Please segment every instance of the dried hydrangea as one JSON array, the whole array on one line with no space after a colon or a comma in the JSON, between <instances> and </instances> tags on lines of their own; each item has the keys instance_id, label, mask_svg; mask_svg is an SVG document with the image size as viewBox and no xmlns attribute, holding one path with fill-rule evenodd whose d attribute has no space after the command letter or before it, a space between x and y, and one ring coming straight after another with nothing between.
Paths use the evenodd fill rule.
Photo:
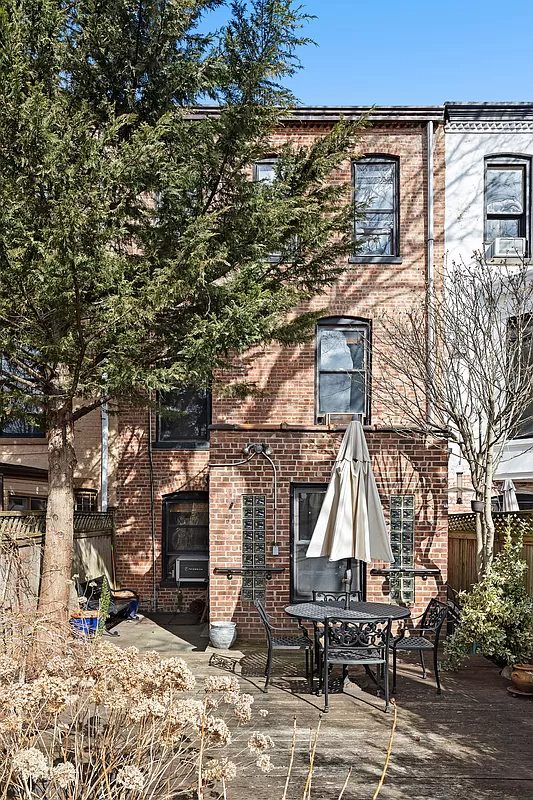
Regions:
<instances>
[{"instance_id":1,"label":"dried hydrangea","mask_svg":"<svg viewBox=\"0 0 533 800\"><path fill-rule=\"evenodd\" d=\"M234 707L234 713L241 723L246 723L250 721L252 715L251 706L253 704L254 700L253 696L249 694L243 693L240 696Z\"/></svg>"},{"instance_id":2,"label":"dried hydrangea","mask_svg":"<svg viewBox=\"0 0 533 800\"><path fill-rule=\"evenodd\" d=\"M135 793L139 793L143 790L145 781L143 773L136 767L132 765L128 765L118 770L115 780L116 785Z\"/></svg>"},{"instance_id":3,"label":"dried hydrangea","mask_svg":"<svg viewBox=\"0 0 533 800\"><path fill-rule=\"evenodd\" d=\"M0 732L6 734L12 734L17 736L22 733L23 721L21 717L16 714L10 714L0 721Z\"/></svg>"},{"instance_id":4,"label":"dried hydrangea","mask_svg":"<svg viewBox=\"0 0 533 800\"><path fill-rule=\"evenodd\" d=\"M76 779L76 769L73 763L67 761L54 766L51 771L51 777L61 789L67 789Z\"/></svg>"},{"instance_id":5,"label":"dried hydrangea","mask_svg":"<svg viewBox=\"0 0 533 800\"><path fill-rule=\"evenodd\" d=\"M35 781L49 777L50 771L44 755L39 749L33 747L16 752L12 761L13 772L19 775L25 780L31 780Z\"/></svg>"},{"instance_id":6,"label":"dried hydrangea","mask_svg":"<svg viewBox=\"0 0 533 800\"><path fill-rule=\"evenodd\" d=\"M224 759L218 760L214 759L207 762L206 767L202 772L203 781L207 783L224 780L227 781L233 780L237 774L237 768L234 762Z\"/></svg>"},{"instance_id":7,"label":"dried hydrangea","mask_svg":"<svg viewBox=\"0 0 533 800\"><path fill-rule=\"evenodd\" d=\"M204 688L206 693L213 692L240 692L240 687L237 679L233 676L209 676L205 679Z\"/></svg>"},{"instance_id":8,"label":"dried hydrangea","mask_svg":"<svg viewBox=\"0 0 533 800\"><path fill-rule=\"evenodd\" d=\"M273 767L271 762L270 755L266 754L267 753L262 753L259 757L256 762L256 766L260 768L262 772L269 773Z\"/></svg>"},{"instance_id":9,"label":"dried hydrangea","mask_svg":"<svg viewBox=\"0 0 533 800\"><path fill-rule=\"evenodd\" d=\"M247 744L249 750L254 753L262 753L269 749L274 748L274 743L271 737L256 731L249 737Z\"/></svg>"},{"instance_id":10,"label":"dried hydrangea","mask_svg":"<svg viewBox=\"0 0 533 800\"><path fill-rule=\"evenodd\" d=\"M8 679L12 677L16 672L18 668L18 664L14 659L7 655L0 655L0 679Z\"/></svg>"},{"instance_id":11,"label":"dried hydrangea","mask_svg":"<svg viewBox=\"0 0 533 800\"><path fill-rule=\"evenodd\" d=\"M259 716L264 718L268 716L268 710L264 709L259 709L258 713L259 715Z\"/></svg>"},{"instance_id":12,"label":"dried hydrangea","mask_svg":"<svg viewBox=\"0 0 533 800\"><path fill-rule=\"evenodd\" d=\"M222 746L231 744L232 738L230 730L225 721L220 718L208 717L204 720L203 727L204 734L210 746Z\"/></svg>"},{"instance_id":13,"label":"dried hydrangea","mask_svg":"<svg viewBox=\"0 0 533 800\"><path fill-rule=\"evenodd\" d=\"M163 718L167 711L167 706L154 697L142 697L133 705L129 709L129 718L134 722L139 722L146 718Z\"/></svg>"}]
</instances>

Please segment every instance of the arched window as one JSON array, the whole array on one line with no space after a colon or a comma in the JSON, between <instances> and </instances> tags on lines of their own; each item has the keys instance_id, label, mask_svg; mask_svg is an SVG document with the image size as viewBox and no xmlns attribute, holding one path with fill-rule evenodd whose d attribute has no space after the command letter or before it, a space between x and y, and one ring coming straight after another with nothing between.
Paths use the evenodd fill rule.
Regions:
<instances>
[{"instance_id":1,"label":"arched window","mask_svg":"<svg viewBox=\"0 0 533 800\"><path fill-rule=\"evenodd\" d=\"M485 161L485 243L492 243L496 238L513 239L529 239L530 219L529 205L530 201L530 158L511 155L488 156ZM517 244L517 254L526 254L525 248L523 253ZM514 254L511 248L510 255Z\"/></svg>"},{"instance_id":2,"label":"arched window","mask_svg":"<svg viewBox=\"0 0 533 800\"><path fill-rule=\"evenodd\" d=\"M357 256L372 257L377 261L382 257L392 257L399 256L399 160L391 156L374 155L355 160L353 164L353 183L356 208L363 208L363 213L355 216L355 236L357 244Z\"/></svg>"},{"instance_id":3,"label":"arched window","mask_svg":"<svg viewBox=\"0 0 533 800\"><path fill-rule=\"evenodd\" d=\"M368 422L370 417L369 378L370 358L369 354L370 332L370 321L353 317L326 317L317 322L316 353L316 397L317 421L323 421L325 415L331 413L354 414L362 415L364 421Z\"/></svg>"}]
</instances>

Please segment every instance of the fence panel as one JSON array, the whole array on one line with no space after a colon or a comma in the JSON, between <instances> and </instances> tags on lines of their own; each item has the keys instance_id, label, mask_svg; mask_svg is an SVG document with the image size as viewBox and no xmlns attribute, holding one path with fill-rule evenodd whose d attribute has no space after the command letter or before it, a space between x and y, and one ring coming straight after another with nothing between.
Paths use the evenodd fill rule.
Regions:
<instances>
[{"instance_id":1,"label":"fence panel","mask_svg":"<svg viewBox=\"0 0 533 800\"><path fill-rule=\"evenodd\" d=\"M42 553L45 530L45 512L0 512L0 604L16 607L34 604L38 596L42 563ZM112 581L113 516L112 512L100 513L74 513L74 541L72 575L78 574L81 581L104 574Z\"/></svg>"},{"instance_id":2,"label":"fence panel","mask_svg":"<svg viewBox=\"0 0 533 800\"><path fill-rule=\"evenodd\" d=\"M475 514L458 514L449 516L448 565L448 581L455 590L468 590L472 584L476 582L476 553ZM505 534L510 525L511 535L523 534L524 539L523 556L527 563L529 568L525 576L525 582L528 593L533 597L533 511L522 511L513 513L494 512L495 532L495 552L499 551L503 545Z\"/></svg>"}]
</instances>

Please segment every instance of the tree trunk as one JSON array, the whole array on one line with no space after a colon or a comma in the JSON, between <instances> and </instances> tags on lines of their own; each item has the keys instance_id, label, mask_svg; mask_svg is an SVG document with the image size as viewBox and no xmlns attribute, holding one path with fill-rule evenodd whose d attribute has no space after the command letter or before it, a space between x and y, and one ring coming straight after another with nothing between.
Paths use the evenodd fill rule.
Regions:
<instances>
[{"instance_id":1,"label":"tree trunk","mask_svg":"<svg viewBox=\"0 0 533 800\"><path fill-rule=\"evenodd\" d=\"M72 399L62 396L58 391L58 396L53 398L45 408L47 423L49 476L48 481L48 497L46 517L46 532L39 603L39 612L58 621L66 619L69 607L70 587L74 531L74 472L76 461L74 446L74 435Z\"/></svg>"}]
</instances>

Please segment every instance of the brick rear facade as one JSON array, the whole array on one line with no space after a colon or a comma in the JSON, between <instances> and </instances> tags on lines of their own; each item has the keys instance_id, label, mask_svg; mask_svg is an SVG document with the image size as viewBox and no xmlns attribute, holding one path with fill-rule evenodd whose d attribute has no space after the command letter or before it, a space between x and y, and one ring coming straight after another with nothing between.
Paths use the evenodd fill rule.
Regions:
<instances>
[{"instance_id":1,"label":"brick rear facade","mask_svg":"<svg viewBox=\"0 0 533 800\"><path fill-rule=\"evenodd\" d=\"M215 567L242 566L242 493L258 493L267 495L267 565L286 568L267 584L266 605L278 624L288 625L282 609L290 601L291 484L326 483L343 434L315 423L315 344L311 343L292 347L255 348L241 357L239 367L221 380L254 381L263 393L241 400L213 398L210 450L152 449L154 497L154 550L152 540L148 412L123 409L118 418L120 451L117 496L117 564L120 581L141 591L143 608L154 607L152 558L155 553L155 577L158 610L184 610L203 590L160 586L162 575L162 497L177 491L209 490L210 552L210 619L234 619L241 637L255 637L261 633L254 605L240 600L241 579L212 574ZM424 297L427 271L427 172L426 123L412 119L403 120L379 121L365 133L361 147L362 153L398 156L400 168L400 257L393 263L346 263L343 277L324 295L313 300L307 308L327 310L324 315L361 317L371 322L373 343L381 341L380 315L398 313ZM416 610L420 610L446 581L447 537L447 447L389 427L407 423L374 392L370 422L366 434L380 495L387 514L390 494L414 494L416 511L415 539L417 563L441 568L439 581L416 579ZM435 125L434 176L435 264L443 263L443 220L444 160L442 127ZM250 442L268 442L278 473L278 520L279 556L272 556L273 477L270 465L261 455L239 467L208 467L209 462L216 464L242 460L244 446ZM303 121L284 128L277 141L288 139L303 145L326 131L326 125ZM367 597L372 600L388 600L388 585L380 578L368 578ZM347 162L331 179L350 183L351 162Z\"/></svg>"}]
</instances>

